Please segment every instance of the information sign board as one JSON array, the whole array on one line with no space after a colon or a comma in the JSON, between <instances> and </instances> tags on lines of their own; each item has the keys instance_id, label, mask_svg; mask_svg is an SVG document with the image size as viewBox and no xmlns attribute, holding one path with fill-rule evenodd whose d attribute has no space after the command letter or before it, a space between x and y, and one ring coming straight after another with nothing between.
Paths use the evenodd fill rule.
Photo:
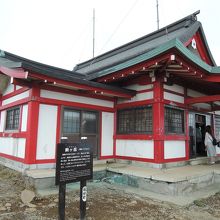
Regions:
<instances>
[{"instance_id":1,"label":"information sign board","mask_svg":"<svg viewBox=\"0 0 220 220\"><path fill-rule=\"evenodd\" d=\"M93 177L93 158L92 149L91 145L85 142L81 142L83 143L61 143L57 145L56 176L56 185L67 183L75 182L92 179Z\"/></svg>"}]
</instances>

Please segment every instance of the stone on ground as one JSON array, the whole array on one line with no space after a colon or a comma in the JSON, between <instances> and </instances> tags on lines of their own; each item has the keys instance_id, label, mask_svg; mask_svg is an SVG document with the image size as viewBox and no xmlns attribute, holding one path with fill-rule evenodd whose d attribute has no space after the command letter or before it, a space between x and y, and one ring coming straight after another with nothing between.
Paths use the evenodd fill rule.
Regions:
<instances>
[{"instance_id":1,"label":"stone on ground","mask_svg":"<svg viewBox=\"0 0 220 220\"><path fill-rule=\"evenodd\" d=\"M21 196L20 196L23 203L25 204L29 204L35 197L35 193L33 191L25 189L26 190L24 190L21 192Z\"/></svg>"}]
</instances>

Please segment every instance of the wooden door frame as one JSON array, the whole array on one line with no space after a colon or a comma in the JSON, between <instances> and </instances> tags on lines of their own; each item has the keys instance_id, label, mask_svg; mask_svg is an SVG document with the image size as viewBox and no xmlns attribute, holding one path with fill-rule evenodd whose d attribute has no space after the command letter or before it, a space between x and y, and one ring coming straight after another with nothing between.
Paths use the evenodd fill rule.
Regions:
<instances>
[{"instance_id":1,"label":"wooden door frame","mask_svg":"<svg viewBox=\"0 0 220 220\"><path fill-rule=\"evenodd\" d=\"M97 114L97 122L96 120L97 126L97 157L94 158L100 159L101 147L101 126L100 121L101 117L101 113L100 111L86 108L81 108L77 107L67 106L62 105L61 108L61 112L60 125L60 141L63 133L63 128L64 110L66 109L75 110L80 112L80 137L82 133L82 125L81 127L82 119L82 112L93 112Z\"/></svg>"}]
</instances>

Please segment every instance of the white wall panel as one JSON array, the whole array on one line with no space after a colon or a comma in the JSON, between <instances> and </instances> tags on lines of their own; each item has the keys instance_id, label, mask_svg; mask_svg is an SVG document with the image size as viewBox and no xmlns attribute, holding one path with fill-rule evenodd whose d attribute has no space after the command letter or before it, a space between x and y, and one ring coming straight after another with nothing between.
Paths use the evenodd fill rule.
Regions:
<instances>
[{"instance_id":1,"label":"white wall panel","mask_svg":"<svg viewBox=\"0 0 220 220\"><path fill-rule=\"evenodd\" d=\"M24 138L21 138L17 139L17 149L18 147L17 152L17 157L22 158L26 157L25 156L25 149L26 139Z\"/></svg>"},{"instance_id":2,"label":"white wall panel","mask_svg":"<svg viewBox=\"0 0 220 220\"><path fill-rule=\"evenodd\" d=\"M124 88L134 90L136 91L139 91L148 89L152 89L153 88L153 84L143 85L134 84L132 85L127 86Z\"/></svg>"},{"instance_id":3,"label":"white wall panel","mask_svg":"<svg viewBox=\"0 0 220 220\"><path fill-rule=\"evenodd\" d=\"M146 100L153 99L153 91L149 91L151 92L140 93L133 97L129 100L120 99L118 100L118 104L123 103L128 103L137 101L141 101Z\"/></svg>"},{"instance_id":4,"label":"white wall panel","mask_svg":"<svg viewBox=\"0 0 220 220\"><path fill-rule=\"evenodd\" d=\"M1 111L0 125L0 132L3 132L5 127L6 113L6 111Z\"/></svg>"},{"instance_id":5,"label":"white wall panel","mask_svg":"<svg viewBox=\"0 0 220 220\"><path fill-rule=\"evenodd\" d=\"M206 125L211 125L211 115L206 115Z\"/></svg>"},{"instance_id":6,"label":"white wall panel","mask_svg":"<svg viewBox=\"0 0 220 220\"><path fill-rule=\"evenodd\" d=\"M164 158L167 159L178 158L185 157L186 156L185 147L185 141L164 141Z\"/></svg>"},{"instance_id":7,"label":"white wall panel","mask_svg":"<svg viewBox=\"0 0 220 220\"><path fill-rule=\"evenodd\" d=\"M55 158L56 140L57 120L57 106L48 105L40 104L39 113L38 133L37 142L37 159L53 159Z\"/></svg>"},{"instance_id":8,"label":"white wall panel","mask_svg":"<svg viewBox=\"0 0 220 220\"><path fill-rule=\"evenodd\" d=\"M179 93L184 94L184 87L174 84L175 85L169 86L164 84L164 89L165 89Z\"/></svg>"},{"instance_id":9,"label":"white wall panel","mask_svg":"<svg viewBox=\"0 0 220 220\"><path fill-rule=\"evenodd\" d=\"M220 111L216 111L214 112L216 115L220 115Z\"/></svg>"},{"instance_id":10,"label":"white wall panel","mask_svg":"<svg viewBox=\"0 0 220 220\"><path fill-rule=\"evenodd\" d=\"M23 87L16 85L16 90L21 89Z\"/></svg>"},{"instance_id":11,"label":"white wall panel","mask_svg":"<svg viewBox=\"0 0 220 220\"><path fill-rule=\"evenodd\" d=\"M0 137L0 153L3 153L12 156L18 157L20 158L24 158L25 154L25 147L26 139L24 138L20 138L4 137Z\"/></svg>"},{"instance_id":12,"label":"white wall panel","mask_svg":"<svg viewBox=\"0 0 220 220\"><path fill-rule=\"evenodd\" d=\"M211 105L209 104L203 103L199 103L197 104L196 104L191 105L195 107L199 110L200 109L206 109L211 110Z\"/></svg>"},{"instance_id":13,"label":"white wall panel","mask_svg":"<svg viewBox=\"0 0 220 220\"><path fill-rule=\"evenodd\" d=\"M136 157L140 158L144 158L153 159L154 157L154 141L150 140L117 140L116 143L116 155L119 156Z\"/></svg>"},{"instance_id":14,"label":"white wall panel","mask_svg":"<svg viewBox=\"0 0 220 220\"><path fill-rule=\"evenodd\" d=\"M216 147L216 151L217 155L220 154L220 148L218 147Z\"/></svg>"},{"instance_id":15,"label":"white wall panel","mask_svg":"<svg viewBox=\"0 0 220 220\"><path fill-rule=\"evenodd\" d=\"M106 107L112 107L113 109L114 104L113 102L105 100L101 100L93 98L85 97L81 96L73 95L62 93L49 91L45 90L41 90L41 97L47 98L56 99L64 101L76 102L81 103L95 105Z\"/></svg>"},{"instance_id":16,"label":"white wall panel","mask_svg":"<svg viewBox=\"0 0 220 220\"><path fill-rule=\"evenodd\" d=\"M167 100L174 101L180 103L184 103L184 97L182 96L176 95L168 92L164 92L164 99Z\"/></svg>"},{"instance_id":17,"label":"white wall panel","mask_svg":"<svg viewBox=\"0 0 220 220\"><path fill-rule=\"evenodd\" d=\"M13 155L13 142L14 144L13 139L15 139L10 137L4 138L6 137L0 137L0 153L3 153L9 155Z\"/></svg>"},{"instance_id":18,"label":"white wall panel","mask_svg":"<svg viewBox=\"0 0 220 220\"><path fill-rule=\"evenodd\" d=\"M22 122L21 127L21 131L26 131L27 129L27 123L28 109L28 105L23 105L22 116L22 120L21 124Z\"/></svg>"},{"instance_id":19,"label":"white wall panel","mask_svg":"<svg viewBox=\"0 0 220 220\"><path fill-rule=\"evenodd\" d=\"M5 100L3 100L2 105L6 105L22 99L25 98L29 97L29 91L27 91L22 93L18 95L17 95Z\"/></svg>"},{"instance_id":20,"label":"white wall panel","mask_svg":"<svg viewBox=\"0 0 220 220\"><path fill-rule=\"evenodd\" d=\"M101 146L101 156L106 156L113 155L113 140L114 122L114 114L112 113L102 112L102 129Z\"/></svg>"}]
</instances>

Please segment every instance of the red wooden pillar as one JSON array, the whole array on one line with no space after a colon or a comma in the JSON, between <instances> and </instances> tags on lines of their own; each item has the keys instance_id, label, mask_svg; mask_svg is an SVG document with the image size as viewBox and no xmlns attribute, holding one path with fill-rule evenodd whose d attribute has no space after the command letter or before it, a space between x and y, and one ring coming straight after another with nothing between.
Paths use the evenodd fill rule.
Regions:
<instances>
[{"instance_id":1,"label":"red wooden pillar","mask_svg":"<svg viewBox=\"0 0 220 220\"><path fill-rule=\"evenodd\" d=\"M38 127L39 111L39 103L37 100L39 96L40 98L40 89L37 87L33 86L31 90L30 91L30 96L31 100L28 104L28 111L27 130L26 146L25 151L25 158L24 162L27 164L34 164L36 161L37 140Z\"/></svg>"},{"instance_id":2,"label":"red wooden pillar","mask_svg":"<svg viewBox=\"0 0 220 220\"><path fill-rule=\"evenodd\" d=\"M162 163L164 160L164 109L163 96L164 98L163 91L163 84L161 79L159 77L154 84L154 94L153 113L153 127L154 147L154 159L156 163Z\"/></svg>"},{"instance_id":3,"label":"red wooden pillar","mask_svg":"<svg viewBox=\"0 0 220 220\"><path fill-rule=\"evenodd\" d=\"M114 126L113 130L114 128L113 133L113 158L117 157L116 156L116 141L117 127L117 109L116 107L117 103L117 99L115 99L114 102Z\"/></svg>"},{"instance_id":4,"label":"red wooden pillar","mask_svg":"<svg viewBox=\"0 0 220 220\"><path fill-rule=\"evenodd\" d=\"M190 143L189 128L189 114L188 105L187 108L185 111L185 132L186 136L185 147L186 156L186 160L189 160L190 158ZM184 100L186 100L188 98L187 93L187 89L185 86L184 91Z\"/></svg>"}]
</instances>

